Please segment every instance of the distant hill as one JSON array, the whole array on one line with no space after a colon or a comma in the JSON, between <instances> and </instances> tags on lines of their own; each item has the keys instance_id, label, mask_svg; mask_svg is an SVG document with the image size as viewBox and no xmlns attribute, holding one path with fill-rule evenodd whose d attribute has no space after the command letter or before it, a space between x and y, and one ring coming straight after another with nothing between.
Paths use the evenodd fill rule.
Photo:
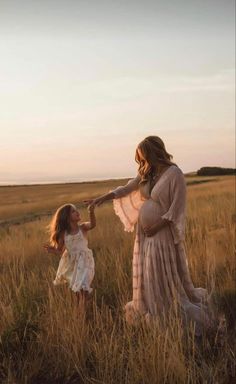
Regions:
<instances>
[{"instance_id":1,"label":"distant hill","mask_svg":"<svg viewBox=\"0 0 236 384\"><path fill-rule=\"evenodd\" d=\"M183 174L187 177L196 177L197 176L197 172L195 171L191 172L185 173Z\"/></svg>"},{"instance_id":2,"label":"distant hill","mask_svg":"<svg viewBox=\"0 0 236 384\"><path fill-rule=\"evenodd\" d=\"M228 175L232 175L236 174L236 170L235 168L231 168L213 167L202 167L197 171L197 175L200 176L205 176Z\"/></svg>"}]
</instances>

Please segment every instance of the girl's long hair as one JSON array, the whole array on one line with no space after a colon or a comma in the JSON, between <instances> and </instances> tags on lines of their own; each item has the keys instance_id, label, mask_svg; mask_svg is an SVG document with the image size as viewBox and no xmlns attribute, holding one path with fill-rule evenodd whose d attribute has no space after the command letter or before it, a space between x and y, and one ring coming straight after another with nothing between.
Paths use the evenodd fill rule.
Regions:
<instances>
[{"instance_id":1,"label":"girl's long hair","mask_svg":"<svg viewBox=\"0 0 236 384\"><path fill-rule=\"evenodd\" d=\"M60 237L65 234L65 232L70 230L70 214L71 208L74 206L71 204L66 204L58 208L51 221L48 228L49 228L50 238L50 244L53 246L58 247Z\"/></svg>"},{"instance_id":2,"label":"girl's long hair","mask_svg":"<svg viewBox=\"0 0 236 384\"><path fill-rule=\"evenodd\" d=\"M157 166L161 164L164 165L176 165L172 160L173 156L167 152L164 143L160 137L156 136L147 136L142 142L141 141L137 147L135 155L135 160L139 165L138 171L141 177L141 181L145 181L151 177L155 173ZM145 161L141 159L139 155L138 150L141 152L143 157L144 157Z\"/></svg>"}]
</instances>

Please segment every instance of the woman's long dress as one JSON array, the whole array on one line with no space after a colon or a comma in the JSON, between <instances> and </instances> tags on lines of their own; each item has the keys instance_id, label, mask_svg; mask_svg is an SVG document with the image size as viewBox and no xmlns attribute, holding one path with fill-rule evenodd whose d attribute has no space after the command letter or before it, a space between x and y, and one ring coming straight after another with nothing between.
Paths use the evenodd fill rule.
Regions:
<instances>
[{"instance_id":1,"label":"woman's long dress","mask_svg":"<svg viewBox=\"0 0 236 384\"><path fill-rule=\"evenodd\" d=\"M186 256L184 242L184 231L186 196L186 185L183 173L177 166L171 165L161 176L151 191L148 183L140 183L140 175L126 185L113 190L115 195L114 208L124 225L126 231L132 231L136 222L136 234L133 255L133 300L125 305L126 318L129 322L133 322L141 315L148 319L167 314L172 305L181 304L176 306L180 308L183 319L187 322L193 321L195 325L195 335L201 335L204 327L209 327L211 322L207 305L207 291L202 288L195 288L190 277ZM167 220L167 224L152 237L146 237L142 227L153 225L158 217Z\"/></svg>"}]
</instances>

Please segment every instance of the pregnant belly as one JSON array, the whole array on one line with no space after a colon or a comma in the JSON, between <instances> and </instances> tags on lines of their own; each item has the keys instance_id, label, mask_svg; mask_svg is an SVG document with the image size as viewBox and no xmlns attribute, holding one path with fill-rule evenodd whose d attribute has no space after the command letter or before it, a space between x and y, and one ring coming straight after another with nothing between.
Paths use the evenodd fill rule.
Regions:
<instances>
[{"instance_id":1,"label":"pregnant belly","mask_svg":"<svg viewBox=\"0 0 236 384\"><path fill-rule=\"evenodd\" d=\"M142 227L142 228L146 227L150 227L156 223L158 216L159 218L161 214L160 209L157 203L151 199L145 201L140 210L139 216L139 220Z\"/></svg>"}]
</instances>

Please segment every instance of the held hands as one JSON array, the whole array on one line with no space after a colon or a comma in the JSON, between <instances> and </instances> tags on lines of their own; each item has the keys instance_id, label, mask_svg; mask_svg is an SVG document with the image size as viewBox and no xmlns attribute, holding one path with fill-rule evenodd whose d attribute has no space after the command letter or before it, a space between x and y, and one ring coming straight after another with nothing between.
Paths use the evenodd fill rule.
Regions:
<instances>
[{"instance_id":1,"label":"held hands","mask_svg":"<svg viewBox=\"0 0 236 384\"><path fill-rule=\"evenodd\" d=\"M104 201L103 196L102 196L100 197L99 197L95 199L85 200L83 201L84 203L88 208L89 209L94 209L96 205L97 206L100 206L105 200Z\"/></svg>"},{"instance_id":2,"label":"held hands","mask_svg":"<svg viewBox=\"0 0 236 384\"><path fill-rule=\"evenodd\" d=\"M94 213L95 207L95 205L91 204L87 206L87 209L89 213Z\"/></svg>"}]
</instances>

